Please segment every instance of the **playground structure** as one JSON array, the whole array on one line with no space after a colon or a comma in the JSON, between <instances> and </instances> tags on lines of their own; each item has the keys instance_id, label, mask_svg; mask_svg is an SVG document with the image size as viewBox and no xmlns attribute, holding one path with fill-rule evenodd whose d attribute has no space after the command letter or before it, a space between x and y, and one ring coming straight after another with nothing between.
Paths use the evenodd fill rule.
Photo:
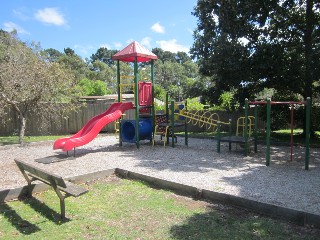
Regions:
<instances>
[{"instance_id":1,"label":"playground structure","mask_svg":"<svg viewBox=\"0 0 320 240\"><path fill-rule=\"evenodd\" d=\"M169 138L172 137L172 148L177 138L175 134L175 128L184 126L185 138L185 145L188 145L188 130L187 125L191 123L217 132L217 151L220 152L220 142L229 142L229 150L231 150L231 144L236 143L243 144L245 155L248 155L250 143L254 143L254 151L257 152L257 105L267 105L267 114L266 165L270 166L270 119L271 105L276 104L286 104L291 106L291 119L293 122L293 105L304 105L306 108L306 140L305 169L309 170L310 121L311 103L308 97L306 101L300 102L275 102L270 100L249 102L247 98L245 101L245 116L237 119L237 127L236 136L232 136L232 124L230 119L229 122L222 122L217 113L212 113L199 111L193 112L188 112L186 101L184 106L176 110L174 100L169 104L168 94L166 97L166 109L165 118L158 122L154 107L154 91L153 87L154 81L154 61L158 57L137 42L133 42L113 56L112 59L117 61L117 72L118 102L113 104L104 112L94 117L77 133L71 137L58 139L54 144L53 149L61 149L67 152L77 147L85 145L94 139L105 125L115 121L119 120L119 142L121 147L122 142L136 143L138 149L140 145L140 140L149 140L155 143L155 135L160 134L164 139L164 145L169 142ZM138 81L139 77L138 72L138 63L150 61L151 70L150 81ZM134 69L134 76L121 76L120 61L133 63ZM134 103L123 103L122 98L123 88L129 88L134 94ZM131 120L121 120L124 112L130 109L135 109L135 118ZM225 137L221 137L221 125L229 125L229 135ZM255 106L255 116L248 116L248 110L249 104ZM293 153L293 123L291 123L291 161ZM120 79L133 79L131 83L122 83ZM185 122L175 122L177 118L181 119ZM240 134L239 128L243 129L241 137ZM254 126L253 137L250 135Z\"/></svg>"},{"instance_id":2,"label":"playground structure","mask_svg":"<svg viewBox=\"0 0 320 240\"><path fill-rule=\"evenodd\" d=\"M231 150L231 143L236 143L243 144L244 148L245 156L247 156L249 151L249 144L252 143L254 144L254 151L257 152L257 131L258 133L257 125L258 115L257 106L262 105L267 105L266 134L266 166L270 166L270 146L271 124L271 105L276 105L280 104L289 105L291 110L291 125L290 158L292 162L293 156L293 117L294 105L304 105L306 109L306 125L305 156L305 170L309 170L310 146L310 125L311 105L311 101L309 97L305 101L297 102L292 101L286 102L272 101L269 97L266 101L253 101L249 102L248 99L245 99L245 116L238 119L238 120L243 122L237 124L237 136L232 136L230 129L229 136L225 137L220 137L220 128L223 123L219 122L218 127L217 147L217 151L220 152L220 142L229 142L229 150ZM249 105L254 106L254 116L249 116L248 113ZM242 136L238 136L238 127L241 126L244 128ZM254 125L253 136L251 136L252 128Z\"/></svg>"},{"instance_id":3,"label":"playground structure","mask_svg":"<svg viewBox=\"0 0 320 240\"><path fill-rule=\"evenodd\" d=\"M153 87L154 81L154 61L158 57L138 43L139 42L134 41L122 50L115 54L112 58L113 60L117 60L117 75L118 97L118 102L122 101L122 97L123 88L127 87L131 88L134 94L134 100L135 120L120 120L119 137L119 142L121 146L123 142L136 143L138 149L140 145L140 140L152 140L154 109L153 101L154 91ZM138 81L139 78L138 73L138 63L150 61L151 68L151 72L150 76L151 80L147 82L143 81ZM134 75L127 77L121 76L120 61L125 62L130 62L134 64ZM132 78L134 83L122 83L120 78Z\"/></svg>"},{"instance_id":4,"label":"playground structure","mask_svg":"<svg viewBox=\"0 0 320 240\"><path fill-rule=\"evenodd\" d=\"M293 124L294 105L301 105L305 106L306 112L306 129L305 152L305 170L309 170L310 146L310 126L311 104L310 98L308 98L304 101L298 102L291 101L287 102L271 101L271 99L267 99L267 101L254 101L250 102L245 98L245 116L237 119L236 135L232 135L232 121L226 122L221 121L219 115L216 113L212 113L200 111L192 112L188 112L187 107L187 102L185 102L185 106L176 111L174 107L174 101L171 101L171 105L166 103L166 109L167 119L170 114L171 123L174 123L175 118L182 117L185 121L185 142L188 146L188 131L187 124L191 123L217 132L217 152L220 152L220 148L221 142L225 142L229 143L229 150L231 150L231 144L234 143L242 145L244 149L245 156L248 156L250 143L254 145L254 152L257 152L258 115L257 106L262 105L267 105L266 136L266 166L270 166L270 153L271 117L271 105L281 104L290 105L291 127L290 156L291 162L293 158L293 130L294 122ZM169 136L172 136L172 147L174 147L175 134L174 136L176 123L167 125L158 124L158 127L165 126L167 127L160 133L163 136L169 141ZM229 126L228 136L221 137L221 125ZM248 116L249 104L254 107L254 116ZM159 133L157 130L153 134Z\"/></svg>"},{"instance_id":5,"label":"playground structure","mask_svg":"<svg viewBox=\"0 0 320 240\"><path fill-rule=\"evenodd\" d=\"M123 141L128 142L135 142L139 149L139 141L145 139L152 140L152 134L154 110L153 105L153 91L154 69L154 62L157 58L157 56L142 46L137 42L134 41L125 48L113 56L113 60L117 60L117 72L118 94L118 101L110 106L105 112L93 117L77 133L70 137L56 140L52 149L61 149L67 152L77 147L82 146L92 141L99 133L104 126L119 119L123 116L124 112L131 109L135 109L135 119L133 120L120 121L119 136L120 146ZM134 63L134 76L130 76L129 78L134 79L134 83L126 84L121 83L120 68L120 61ZM138 62L145 62L147 61L151 61L151 82L138 82ZM122 88L126 87L128 86L134 91L134 105L132 102L122 103Z\"/></svg>"},{"instance_id":6,"label":"playground structure","mask_svg":"<svg viewBox=\"0 0 320 240\"><path fill-rule=\"evenodd\" d=\"M310 148L310 129L311 107L311 100L309 97L304 101L299 102L289 101L285 102L273 101L269 98L265 101L255 101L249 102L247 98L245 101L245 127L247 130L248 124L248 110L249 104L254 105L255 109L255 117L257 120L257 105L267 105L266 134L266 166L270 166L270 145L271 123L271 106L281 104L285 105L289 105L291 110L291 139L290 143L291 153L291 161L293 156L293 117L294 105L304 105L306 110L306 122L305 129L306 133L305 146L305 170L309 170ZM245 141L246 155L248 150L248 136L249 135L245 134L245 138L246 142ZM254 138L257 139L257 130L255 126L254 134ZM255 152L256 150L256 142L255 144Z\"/></svg>"},{"instance_id":7,"label":"playground structure","mask_svg":"<svg viewBox=\"0 0 320 240\"><path fill-rule=\"evenodd\" d=\"M169 102L169 98L167 93L166 95L165 106L165 113L160 115L156 116L155 127L153 139L153 146L155 143L155 136L160 134L161 139L164 143L164 147L169 142L169 138L172 137L172 147L174 147L177 138L175 134L175 129L178 128L184 127L185 145L188 145L188 124L190 124L204 128L208 130L216 131L219 123L221 123L219 115L216 113L212 113L208 111L188 111L187 102L186 100L184 103L177 104L173 101ZM221 122L228 125L231 127L231 121L227 122ZM164 137L164 140L161 138Z\"/></svg>"},{"instance_id":8,"label":"playground structure","mask_svg":"<svg viewBox=\"0 0 320 240\"><path fill-rule=\"evenodd\" d=\"M85 145L91 141L97 136L104 126L114 121L122 116L125 111L133 108L133 104L130 102L124 103L118 102L120 103L114 103L104 112L90 119L77 133L70 137L64 138L60 138L54 142L53 149L61 149L67 152L77 147Z\"/></svg>"},{"instance_id":9,"label":"playground structure","mask_svg":"<svg viewBox=\"0 0 320 240\"><path fill-rule=\"evenodd\" d=\"M184 107L176 111L174 102L172 100L169 108L169 103L168 94L166 98L166 118L160 122L157 122L157 116L155 116L155 112L153 100L154 98L154 91L153 87L154 79L154 61L158 57L142 46L137 42L134 41L122 50L115 54L112 59L117 61L117 70L118 102L111 105L105 112L94 117L88 121L80 131L71 137L59 139L54 143L53 149L61 149L67 152L77 147L85 145L94 139L105 125L114 122L119 134L119 142L121 146L123 142L136 143L138 149L140 145L140 140L149 140L155 142L155 135L159 133L165 138L164 145L169 141L169 137L172 136L172 148L176 139L175 128L184 126L185 138L185 145L188 145L188 133L187 124L190 123L216 131L220 123L219 115L215 113L211 114L198 112L193 113L187 111L187 101ZM151 70L150 81L138 81L139 77L138 72L138 63L150 61ZM134 76L121 76L120 61L124 62L133 63L134 69ZM134 95L134 103L122 103L122 95L124 89L132 91ZM125 111L130 109L134 109L135 113L134 119L126 120L121 119ZM185 120L183 123L175 121L177 117ZM231 122L227 123L231 128ZM129 81L123 82L124 79Z\"/></svg>"}]
</instances>

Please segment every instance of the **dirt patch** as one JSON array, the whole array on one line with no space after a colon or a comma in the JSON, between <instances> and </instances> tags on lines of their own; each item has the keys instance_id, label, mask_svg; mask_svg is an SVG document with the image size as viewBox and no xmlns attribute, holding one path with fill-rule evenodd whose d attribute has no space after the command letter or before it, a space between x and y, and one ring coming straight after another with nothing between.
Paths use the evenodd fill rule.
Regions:
<instances>
[{"instance_id":1,"label":"dirt patch","mask_svg":"<svg viewBox=\"0 0 320 240\"><path fill-rule=\"evenodd\" d=\"M199 200L195 200L192 198L184 196L177 195L173 193L171 193L166 197L173 199L176 203L184 206L188 208L186 209L192 210L202 208L208 208L212 205L211 204L205 201Z\"/></svg>"}]
</instances>

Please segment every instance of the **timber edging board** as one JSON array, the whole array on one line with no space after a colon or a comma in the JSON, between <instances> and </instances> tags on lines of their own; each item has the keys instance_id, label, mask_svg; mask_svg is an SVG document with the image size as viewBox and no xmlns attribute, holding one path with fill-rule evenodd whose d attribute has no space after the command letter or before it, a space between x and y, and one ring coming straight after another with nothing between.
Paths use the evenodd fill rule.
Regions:
<instances>
[{"instance_id":1,"label":"timber edging board","mask_svg":"<svg viewBox=\"0 0 320 240\"><path fill-rule=\"evenodd\" d=\"M247 209L258 213L281 218L281 219L301 225L312 225L315 227L320 228L320 215L310 213L274 205L227 194L204 189L200 189L195 187L174 182L126 170L118 168L85 174L64 179L78 184L83 183L101 178L110 176L114 174L122 178L144 181L154 187L170 190L178 194L195 198L199 200L205 200ZM8 201L19 198L21 196L27 191L27 186L12 189L8 189L0 191L0 202ZM39 192L47 190L51 187L43 183L34 184L33 192Z\"/></svg>"}]
</instances>

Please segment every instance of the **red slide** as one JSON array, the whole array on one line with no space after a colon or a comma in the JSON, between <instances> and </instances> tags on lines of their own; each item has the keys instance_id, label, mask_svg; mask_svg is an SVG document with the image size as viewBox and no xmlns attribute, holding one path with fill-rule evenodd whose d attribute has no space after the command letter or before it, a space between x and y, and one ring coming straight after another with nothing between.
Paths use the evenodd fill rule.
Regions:
<instances>
[{"instance_id":1,"label":"red slide","mask_svg":"<svg viewBox=\"0 0 320 240\"><path fill-rule=\"evenodd\" d=\"M62 149L63 151L67 151L71 150L76 147L82 146L88 143L94 139L99 133L104 126L120 118L124 111L128 110L133 108L133 102L128 102L126 103L113 103L105 112L95 116L86 123L80 131L71 137L63 138L56 140L54 144L53 149Z\"/></svg>"}]
</instances>

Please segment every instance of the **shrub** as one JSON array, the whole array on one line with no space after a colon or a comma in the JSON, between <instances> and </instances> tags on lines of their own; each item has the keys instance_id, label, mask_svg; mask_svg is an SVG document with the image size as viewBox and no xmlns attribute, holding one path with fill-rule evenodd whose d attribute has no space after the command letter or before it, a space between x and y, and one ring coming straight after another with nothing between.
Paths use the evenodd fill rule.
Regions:
<instances>
[{"instance_id":1,"label":"shrub","mask_svg":"<svg viewBox=\"0 0 320 240\"><path fill-rule=\"evenodd\" d=\"M80 79L79 85L78 83L81 93L82 91L82 95L89 96L102 96L112 92L109 90L107 90L105 82L98 80L93 81L89 79L85 78L81 80Z\"/></svg>"}]
</instances>

